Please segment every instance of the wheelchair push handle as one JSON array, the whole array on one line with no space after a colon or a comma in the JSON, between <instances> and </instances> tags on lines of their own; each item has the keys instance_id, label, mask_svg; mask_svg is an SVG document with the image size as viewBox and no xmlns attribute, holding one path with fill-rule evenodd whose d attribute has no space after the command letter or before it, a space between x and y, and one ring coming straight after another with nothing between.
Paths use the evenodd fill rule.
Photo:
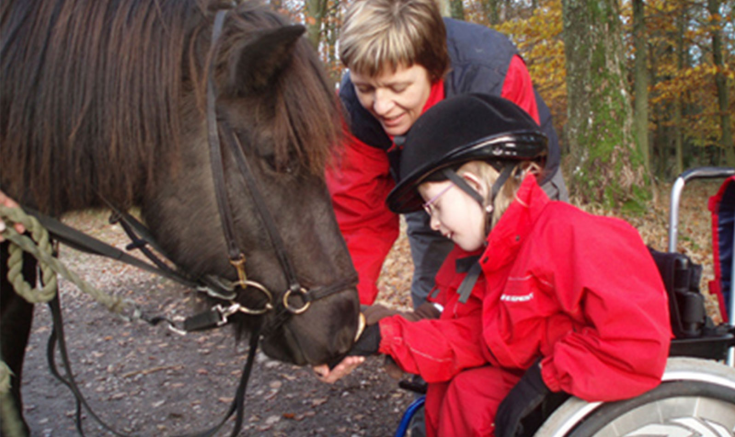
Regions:
<instances>
[{"instance_id":1,"label":"wheelchair push handle","mask_svg":"<svg viewBox=\"0 0 735 437\"><path fill-rule=\"evenodd\" d=\"M735 168L723 167L701 167L688 170L682 173L676 180L672 188L670 204L668 252L676 252L677 239L678 233L679 209L681 194L685 185L691 180L700 179L711 179L726 178L735 175Z\"/></svg>"},{"instance_id":2,"label":"wheelchair push handle","mask_svg":"<svg viewBox=\"0 0 735 437\"><path fill-rule=\"evenodd\" d=\"M696 179L726 179L735 175L735 168L723 167L701 167L691 169L684 172L677 178L672 188L671 195L669 226L669 240L668 251L673 253L676 252L678 228L680 199L683 189L687 182ZM726 302L726 308L721 308L728 313L731 327L735 326L735 282L730 281L729 303ZM727 355L727 363L731 366L735 365L735 348L729 348ZM735 272L735 257L733 257L731 269ZM735 246L735 240L731 243Z\"/></svg>"}]
</instances>

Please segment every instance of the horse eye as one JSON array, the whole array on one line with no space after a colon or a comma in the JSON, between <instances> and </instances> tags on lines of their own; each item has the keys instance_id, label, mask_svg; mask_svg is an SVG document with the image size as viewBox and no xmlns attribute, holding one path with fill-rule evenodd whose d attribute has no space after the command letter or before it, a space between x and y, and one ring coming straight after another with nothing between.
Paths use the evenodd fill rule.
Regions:
<instances>
[{"instance_id":1,"label":"horse eye","mask_svg":"<svg viewBox=\"0 0 735 437\"><path fill-rule=\"evenodd\" d=\"M277 171L277 166L276 157L274 153L268 153L261 155L261 159L266 163L269 169L273 171Z\"/></svg>"},{"instance_id":2,"label":"horse eye","mask_svg":"<svg viewBox=\"0 0 735 437\"><path fill-rule=\"evenodd\" d=\"M290 175L293 175L297 173L298 169L298 167L296 163L292 161L288 161L280 170L280 171Z\"/></svg>"},{"instance_id":3,"label":"horse eye","mask_svg":"<svg viewBox=\"0 0 735 437\"><path fill-rule=\"evenodd\" d=\"M298 168L297 164L290 156L285 160L277 158L275 153L269 152L262 155L261 154L261 158L265 163L270 170L278 173L282 173L293 174L297 172Z\"/></svg>"}]
</instances>

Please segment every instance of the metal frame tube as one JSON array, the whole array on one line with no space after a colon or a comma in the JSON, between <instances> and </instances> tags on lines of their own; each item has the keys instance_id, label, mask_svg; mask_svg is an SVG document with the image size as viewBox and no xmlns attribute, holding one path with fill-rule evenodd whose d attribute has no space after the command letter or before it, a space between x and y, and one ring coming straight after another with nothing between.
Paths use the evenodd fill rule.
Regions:
<instances>
[{"instance_id":1,"label":"metal frame tube","mask_svg":"<svg viewBox=\"0 0 735 437\"><path fill-rule=\"evenodd\" d=\"M670 203L669 222L669 252L676 252L678 232L679 209L681 196L684 187L688 181L696 179L707 179L726 178L735 175L735 169L722 167L703 167L684 171L676 180L672 188ZM730 301L728 307L723 309L728 312L728 317L730 326L735 326L735 255L731 261ZM735 366L735 348L730 348L728 352L727 364L730 366ZM733 248L735 248L735 229L733 229Z\"/></svg>"}]
</instances>

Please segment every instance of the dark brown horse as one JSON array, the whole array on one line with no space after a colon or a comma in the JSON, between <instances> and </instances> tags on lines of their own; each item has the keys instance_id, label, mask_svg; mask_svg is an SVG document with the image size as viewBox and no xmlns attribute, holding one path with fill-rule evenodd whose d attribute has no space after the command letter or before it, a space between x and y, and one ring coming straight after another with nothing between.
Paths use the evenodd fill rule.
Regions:
<instances>
[{"instance_id":1,"label":"dark brown horse","mask_svg":"<svg viewBox=\"0 0 735 437\"><path fill-rule=\"evenodd\" d=\"M322 72L318 58L302 35L303 28L289 25L283 18L260 5L187 0L3 0L0 4L0 189L26 206L57 216L67 211L105 206L101 198L122 209L137 207L160 246L179 267L195 277L208 274L236 281L237 274L231 265L217 204L208 148L205 92L209 71L214 71L218 121L231 127L250 166L300 285L306 289L335 284L355 274L336 223L322 175L333 145L339 142L340 127L334 93ZM306 312L288 317L283 324L273 325L273 311L263 318L269 334L262 342L265 352L277 359L299 364L324 363L348 350L356 331L359 305L353 285L312 303ZM272 291L277 304L289 285L257 207L232 154L223 151L227 202L231 205L237 246L245 253L247 277ZM19 377L32 308L17 299L4 281L2 290L2 353ZM216 9L228 8L221 35L212 45L212 28ZM237 303L262 306L262 294L249 288L238 294ZM241 316L243 330L249 327L248 316Z\"/></svg>"}]
</instances>

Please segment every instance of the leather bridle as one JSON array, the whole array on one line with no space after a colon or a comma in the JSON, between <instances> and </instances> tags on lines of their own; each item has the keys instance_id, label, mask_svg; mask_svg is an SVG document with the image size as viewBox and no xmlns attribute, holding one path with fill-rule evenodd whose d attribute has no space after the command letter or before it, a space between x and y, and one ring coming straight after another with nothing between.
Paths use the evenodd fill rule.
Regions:
<instances>
[{"instance_id":1,"label":"leather bridle","mask_svg":"<svg viewBox=\"0 0 735 437\"><path fill-rule=\"evenodd\" d=\"M211 166L218 208L230 262L237 272L238 279L236 284L242 291L253 289L265 296L266 300L261 308L248 308L236 302L234 296L229 301L230 305L225 311L225 315L241 312L252 315L261 315L273 310L277 310L276 316L263 335L270 335L293 315L301 314L308 310L312 302L329 296L355 286L358 280L355 275L330 285L308 289L300 284L292 264L286 252L284 243L273 218L265 202L239 139L230 125L224 120L218 120L216 107L217 93L214 74L216 59L217 43L221 35L226 15L229 10L220 10L216 14L212 33L211 52L206 91L206 113ZM249 279L245 270L245 255L236 242L232 210L228 199L225 181L223 156L227 151L234 159L255 207L260 221L265 228L288 285L282 299L278 302L274 302L272 293L262 284ZM299 295L303 303L300 307L294 307L288 300L294 295Z\"/></svg>"},{"instance_id":2,"label":"leather bridle","mask_svg":"<svg viewBox=\"0 0 735 437\"><path fill-rule=\"evenodd\" d=\"M263 198L237 135L226 122L217 120L216 103L216 90L213 74L217 44L228 10L219 10L215 18L210 49L213 53L208 70L207 91L207 115L208 138L215 190L230 261L237 271L238 280L235 284L242 292L252 288L264 295L266 300L261 308L247 308L236 302L237 293L213 278L204 278L203 283L195 282L168 267L147 250L143 252L159 268L155 268L39 213L34 213L57 239L78 249L120 260L204 291L216 298L229 302L229 306L217 305L210 310L189 318L184 323L184 331L192 331L225 325L228 317L238 312L258 316L276 310L274 318L262 329L262 318L251 333L247 358L233 401L223 419L210 429L196 435L201 436L213 436L224 426L232 415L237 413L231 436L237 435L243 425L245 396L260 337L269 337L292 316L301 314L308 310L312 302L353 287L357 284L356 274L331 285L307 289L300 284L288 257L280 234ZM225 186L222 148L220 142L221 135L224 139L227 149L234 158L263 225L266 230L289 286L280 302L274 302L272 293L262 284L248 279L245 270L245 256L236 244L233 220ZM47 348L47 357L52 373L72 390L77 402L76 423L78 432L83 435L81 410L83 406L104 429L118 436L126 436L116 431L99 418L85 400L74 379L66 345L59 299L58 295L49 303L53 321L53 328ZM112 207L125 230L133 240L134 247L140 249L153 240L145 237L147 230L133 219ZM55 363L55 350L57 342L66 375L60 374ZM300 295L304 304L294 308L289 302L289 297L296 293ZM153 325L165 320L173 327L172 323L163 317L142 318ZM145 236L140 240L136 232Z\"/></svg>"}]
</instances>

